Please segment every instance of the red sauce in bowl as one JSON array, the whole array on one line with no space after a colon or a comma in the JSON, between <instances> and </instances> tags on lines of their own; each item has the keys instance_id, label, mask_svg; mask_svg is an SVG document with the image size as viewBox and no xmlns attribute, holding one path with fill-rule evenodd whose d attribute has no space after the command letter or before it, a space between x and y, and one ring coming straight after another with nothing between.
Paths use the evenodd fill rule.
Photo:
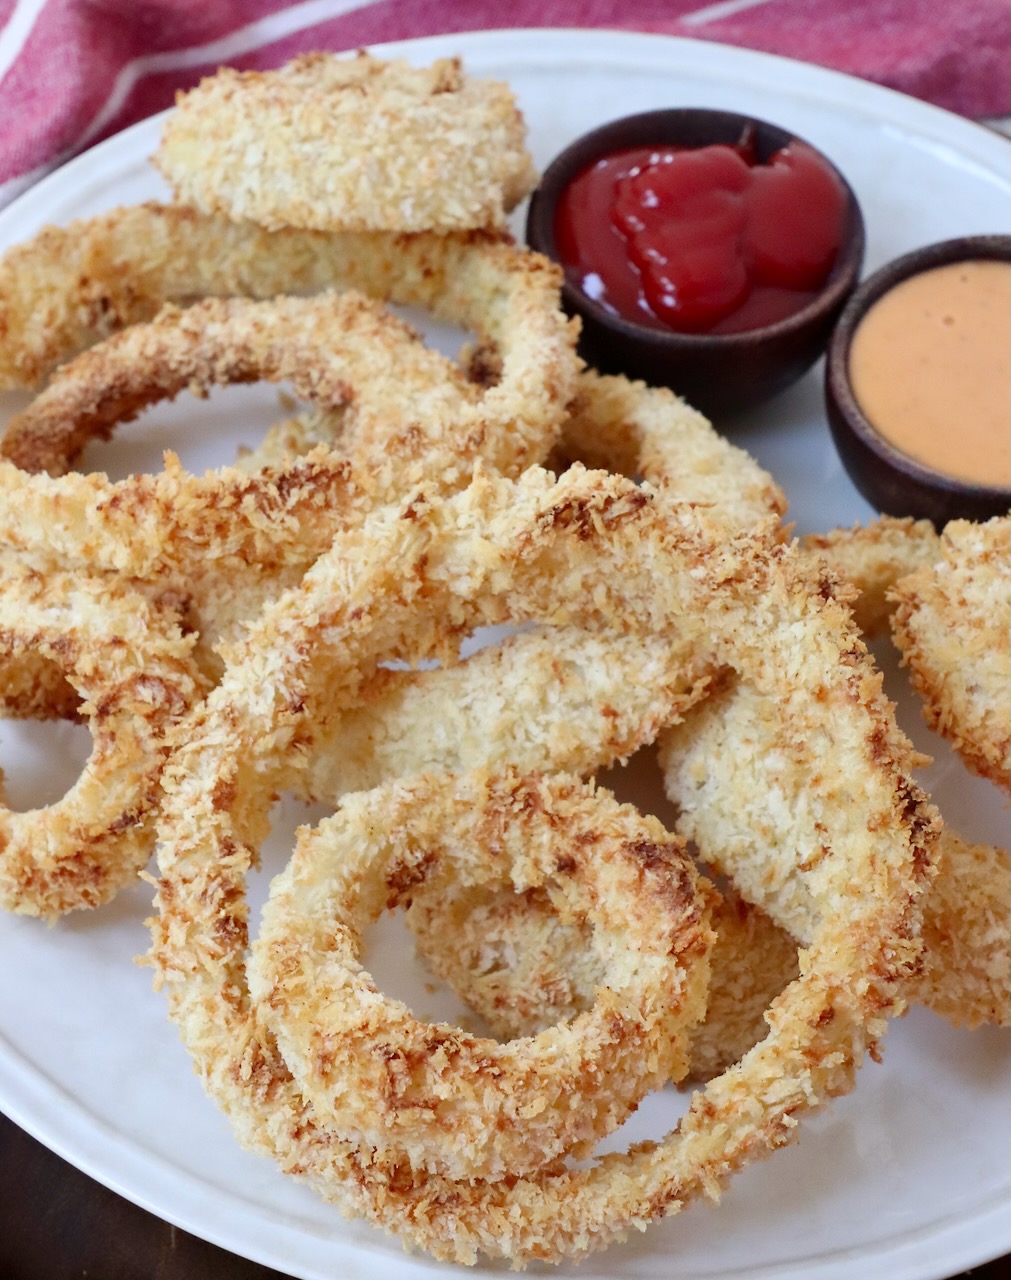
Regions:
<instances>
[{"instance_id":1,"label":"red sauce in bowl","mask_svg":"<svg viewBox=\"0 0 1011 1280\"><path fill-rule=\"evenodd\" d=\"M817 296L836 262L845 229L847 194L837 175L812 149L796 139L760 164L747 134L739 144L687 148L650 146L621 150L594 161L567 185L558 201L554 224L556 248L569 281L604 308L640 325L686 333L737 333L770 325L804 308Z\"/></svg>"}]
</instances>

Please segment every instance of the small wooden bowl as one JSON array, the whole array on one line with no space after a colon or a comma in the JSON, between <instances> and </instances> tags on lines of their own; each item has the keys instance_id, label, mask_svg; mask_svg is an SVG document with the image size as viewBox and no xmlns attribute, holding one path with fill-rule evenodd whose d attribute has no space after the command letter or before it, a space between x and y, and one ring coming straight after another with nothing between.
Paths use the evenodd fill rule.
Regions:
<instances>
[{"instance_id":1,"label":"small wooden bowl","mask_svg":"<svg viewBox=\"0 0 1011 1280\"><path fill-rule=\"evenodd\" d=\"M826 410L834 441L849 476L861 493L880 513L931 519L939 528L949 520L959 518L981 521L1011 510L1011 489L973 484L936 471L895 448L864 415L853 393L849 372L850 347L856 330L871 306L882 296L903 281L926 270L966 260L1011 260L1011 235L982 235L957 238L920 248L883 266L863 283L849 301L832 336L827 354L825 378Z\"/></svg>"},{"instance_id":2,"label":"small wooden bowl","mask_svg":"<svg viewBox=\"0 0 1011 1280\"><path fill-rule=\"evenodd\" d=\"M838 259L819 296L797 313L768 326L733 334L685 334L644 326L611 313L568 280L562 288L565 308L582 319L581 356L603 372L621 373L673 389L695 407L711 415L731 413L766 400L801 377L823 352L836 320L857 283L863 259L865 237L861 209L847 181L826 156L817 152L842 180L849 200L846 225ZM553 160L530 200L525 236L532 247L558 262L554 231L556 205L564 188L591 162L613 152L639 146L676 145L695 148L718 143L737 144L748 127L754 130L758 160L763 163L792 140L803 141L790 131L745 115L701 108L673 108L620 118L580 137Z\"/></svg>"}]
</instances>

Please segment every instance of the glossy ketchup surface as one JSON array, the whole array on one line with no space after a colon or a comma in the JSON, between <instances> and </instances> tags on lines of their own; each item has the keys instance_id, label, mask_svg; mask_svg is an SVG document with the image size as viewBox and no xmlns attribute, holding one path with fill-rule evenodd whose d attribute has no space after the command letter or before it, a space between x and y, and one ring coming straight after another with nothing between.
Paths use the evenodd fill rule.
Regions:
<instances>
[{"instance_id":1,"label":"glossy ketchup surface","mask_svg":"<svg viewBox=\"0 0 1011 1280\"><path fill-rule=\"evenodd\" d=\"M732 333L765 326L800 310L817 295L834 265L844 234L847 192L836 174L811 148L796 140L759 164L749 138L736 145L713 145L699 148L641 147L606 155L582 171L563 191L555 215L555 244L570 283L612 312L643 325L689 333Z\"/></svg>"}]
</instances>

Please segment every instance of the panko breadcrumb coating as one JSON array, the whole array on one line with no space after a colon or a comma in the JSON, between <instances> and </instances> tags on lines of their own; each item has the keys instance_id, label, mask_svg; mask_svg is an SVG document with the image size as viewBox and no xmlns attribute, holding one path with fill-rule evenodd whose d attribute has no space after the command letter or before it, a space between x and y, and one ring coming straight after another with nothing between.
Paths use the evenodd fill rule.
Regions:
<instances>
[{"instance_id":1,"label":"panko breadcrumb coating","mask_svg":"<svg viewBox=\"0 0 1011 1280\"><path fill-rule=\"evenodd\" d=\"M888 594L900 579L933 562L939 554L939 537L931 521L883 516L864 525L856 524L848 528L837 528L823 534L808 534L800 539L801 546L808 552L821 556L837 574L857 592L851 603L857 622L865 636L873 637L885 630L895 606Z\"/></svg>"},{"instance_id":2,"label":"panko breadcrumb coating","mask_svg":"<svg viewBox=\"0 0 1011 1280\"><path fill-rule=\"evenodd\" d=\"M175 1020L207 1086L246 1145L273 1157L338 1204L441 1258L473 1263L481 1253L523 1263L581 1257L721 1186L735 1170L795 1137L800 1116L852 1087L856 1067L884 1033L886 1016L903 1008L901 985L919 959L919 902L929 879L937 815L907 774L910 746L898 730L880 681L829 581L770 532L731 538L688 506L677 507L618 477L572 469L557 481L533 468L516 482L483 475L461 495L374 513L362 529L341 535L295 590L271 603L234 651L221 683L184 726L166 784L159 845L160 882L151 956ZM811 945L800 953L800 973L769 1009L770 1034L735 1067L707 1085L671 1134L579 1168L553 1163L526 1177L456 1180L386 1164L322 1124L297 1088L278 1045L250 1003L245 968L249 934L244 879L268 826L272 794L305 764L319 710L351 699L379 653L430 645L434 634L492 622L544 620L594 629L683 631L707 638L720 662L741 667L810 734L823 720L837 735L834 771L858 780L859 792L837 809L832 785L816 777L807 781L813 804L824 807L837 857L796 874L805 880L811 908Z\"/></svg>"},{"instance_id":3,"label":"panko breadcrumb coating","mask_svg":"<svg viewBox=\"0 0 1011 1280\"><path fill-rule=\"evenodd\" d=\"M0 389L37 387L61 363L126 326L152 319L167 301L183 306L199 298L239 296L267 299L287 294L312 294L328 289L353 289L381 301L425 308L439 318L474 333L481 350L493 349L499 376L492 400L524 419L555 391L566 405L578 367L574 353L577 326L560 311L561 269L542 256L516 246L501 233L479 232L398 234L385 232L318 232L286 228L273 233L250 223L230 223L186 207L147 202L57 227L48 227L0 257Z\"/></svg>"},{"instance_id":4,"label":"panko breadcrumb coating","mask_svg":"<svg viewBox=\"0 0 1011 1280\"><path fill-rule=\"evenodd\" d=\"M582 374L572 411L563 424L560 451L564 459L642 479L668 491L674 499L706 507L711 518L735 529L744 529L785 513L786 499L773 478L747 453L720 435L703 415L665 388L657 388L619 376L604 376L589 368Z\"/></svg>"},{"instance_id":5,"label":"panko breadcrumb coating","mask_svg":"<svg viewBox=\"0 0 1011 1280\"><path fill-rule=\"evenodd\" d=\"M81 715L92 736L92 751L80 777L62 799L38 809L15 813L0 802L0 905L11 911L51 921L71 910L101 905L135 880L152 854L160 775L168 755L170 731L205 691L191 658L192 641L181 635L175 612L151 603L120 580L92 578L83 573L42 575L5 565L0 585L0 684L9 662L17 672L22 656L29 655L28 669L45 660L77 694Z\"/></svg>"},{"instance_id":6,"label":"panko breadcrumb coating","mask_svg":"<svg viewBox=\"0 0 1011 1280\"><path fill-rule=\"evenodd\" d=\"M599 957L589 943L589 929L579 918L559 918L544 894L533 888L522 892L456 884L433 892L423 885L414 894L406 918L425 964L503 1039L529 1035L588 1009L603 978ZM739 1060L769 1032L765 1014L772 1001L799 975L797 944L756 907L751 907L730 888L722 888L711 917L716 940L710 955L709 993L704 1021L691 1033L689 1081L710 1080Z\"/></svg>"},{"instance_id":7,"label":"panko breadcrumb coating","mask_svg":"<svg viewBox=\"0 0 1011 1280\"><path fill-rule=\"evenodd\" d=\"M382 61L363 52L350 59L320 52L302 56L271 72L241 72L225 67L190 92L178 95L154 160L181 202L232 220L248 220L273 230L286 226L320 230L446 231L504 226L507 213L535 186L537 176L525 146L525 126L510 88L503 83L465 76L459 59L447 58L418 69L403 61Z\"/></svg>"},{"instance_id":8,"label":"panko breadcrumb coating","mask_svg":"<svg viewBox=\"0 0 1011 1280\"><path fill-rule=\"evenodd\" d=\"M1011 516L995 518L983 524L953 520L943 530L940 556L928 567L902 579L894 589L893 637L923 703L926 722L950 741L969 769L1011 790Z\"/></svg>"},{"instance_id":9,"label":"panko breadcrumb coating","mask_svg":"<svg viewBox=\"0 0 1011 1280\"><path fill-rule=\"evenodd\" d=\"M736 681L686 713L683 721L662 734L660 753L667 796L680 809L674 828L693 843L703 861L731 879L742 895L767 913L756 925L751 942L756 974L772 973L772 982L756 994L771 997L781 986L774 967L758 958L781 947L780 937L790 933L802 944L809 937L812 905L794 863L813 869L832 862L837 855L822 811L812 803L811 787L836 793L839 803L857 805L858 788L851 776L832 777L839 746L837 731L828 726L826 734L795 736L780 706L770 703L745 681ZM907 991L910 1000L925 1004L957 1025L1009 1024L1011 953L1008 854L990 846L971 846L945 827L938 844L937 874L923 901L923 969L912 976Z\"/></svg>"},{"instance_id":10,"label":"panko breadcrumb coating","mask_svg":"<svg viewBox=\"0 0 1011 1280\"><path fill-rule=\"evenodd\" d=\"M272 883L249 964L250 990L316 1120L369 1150L372 1159L459 1179L509 1177L533 1172L559 1157L589 1154L598 1139L616 1130L649 1091L686 1072L688 1033L704 1012L712 940L707 916L714 895L679 841L651 818L578 778L506 771L400 777L370 791L350 795L314 829L302 829L291 860ZM560 916L584 918L603 975L582 1014L506 1045L444 1023L430 1024L378 990L362 963L363 932L382 912L409 905L416 890L447 891L458 885L540 889Z\"/></svg>"}]
</instances>

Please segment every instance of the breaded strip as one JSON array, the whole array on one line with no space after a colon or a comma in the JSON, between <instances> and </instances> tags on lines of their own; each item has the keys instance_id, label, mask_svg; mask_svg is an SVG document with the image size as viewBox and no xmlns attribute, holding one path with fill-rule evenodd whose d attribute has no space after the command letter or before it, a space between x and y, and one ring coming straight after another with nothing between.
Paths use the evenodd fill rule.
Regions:
<instances>
[{"instance_id":1,"label":"breaded strip","mask_svg":"<svg viewBox=\"0 0 1011 1280\"><path fill-rule=\"evenodd\" d=\"M983 1024L1011 1025L1011 864L1008 852L989 845L972 845L945 827L938 848L939 873L925 900L923 921L924 953L923 971L911 983L910 999L926 1005L955 1025L973 1028Z\"/></svg>"},{"instance_id":2,"label":"breaded strip","mask_svg":"<svg viewBox=\"0 0 1011 1280\"><path fill-rule=\"evenodd\" d=\"M840 577L859 592L850 603L858 623L865 636L872 637L884 630L894 609L894 602L887 596L899 579L931 563L939 555L939 537L931 521L884 516L867 524L835 529L823 534L808 534L799 540L805 551L821 556Z\"/></svg>"},{"instance_id":3,"label":"breaded strip","mask_svg":"<svg viewBox=\"0 0 1011 1280\"><path fill-rule=\"evenodd\" d=\"M922 698L927 724L947 738L969 768L1006 789L1011 789L1011 517L999 517L981 525L959 520L947 524L941 539L942 558L899 582L894 589L893 637L910 671L912 683Z\"/></svg>"},{"instance_id":4,"label":"breaded strip","mask_svg":"<svg viewBox=\"0 0 1011 1280\"><path fill-rule=\"evenodd\" d=\"M17 673L26 654L30 667L44 660L73 688L93 741L90 755L77 781L58 801L40 808L18 811L6 807L0 790L0 908L52 921L70 910L98 906L135 879L152 853L160 774L168 756L170 731L206 691L192 663L192 642L181 634L174 610L148 601L124 581L82 573L42 575L23 570L5 572L0 582L0 688L9 666Z\"/></svg>"},{"instance_id":5,"label":"breaded strip","mask_svg":"<svg viewBox=\"0 0 1011 1280\"><path fill-rule=\"evenodd\" d=\"M118 427L160 400L172 399L184 390L203 397L216 385L257 381L290 382L295 392L325 408L346 407L361 436L385 434L388 453L408 453L399 437L420 433L433 437L459 429L461 454L469 453L462 436L478 416L477 392L453 362L424 345L419 334L381 304L354 291L306 298L280 297L265 302L242 298L201 300L186 310L167 304L150 323L130 326L60 367L48 385L26 409L12 418L0 439L0 453L25 471L65 475L91 439L108 439Z\"/></svg>"},{"instance_id":6,"label":"breaded strip","mask_svg":"<svg viewBox=\"0 0 1011 1280\"><path fill-rule=\"evenodd\" d=\"M323 53L308 54L270 72L241 72L225 67L187 94L179 94L154 160L180 201L233 220L247 219L272 230L287 226L323 230L453 230L504 226L507 213L533 188L538 177L525 147L525 125L507 84L465 76L459 58L440 59L428 67L415 68L403 61L383 61L362 52L350 59Z\"/></svg>"}]
</instances>

